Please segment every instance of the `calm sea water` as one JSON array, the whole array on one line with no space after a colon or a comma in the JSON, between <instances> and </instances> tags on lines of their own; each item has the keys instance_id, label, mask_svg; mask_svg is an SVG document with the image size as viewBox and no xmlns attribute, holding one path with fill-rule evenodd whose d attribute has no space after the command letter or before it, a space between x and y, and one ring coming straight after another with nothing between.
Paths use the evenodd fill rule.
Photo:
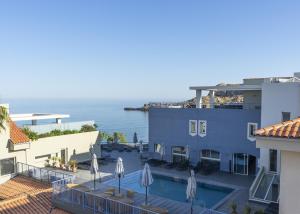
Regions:
<instances>
[{"instance_id":1,"label":"calm sea water","mask_svg":"<svg viewBox=\"0 0 300 214\"><path fill-rule=\"evenodd\" d=\"M128 141L132 141L134 132L137 132L139 140L148 141L148 113L133 111L124 111L123 107L138 107L143 105L146 101L114 101L91 99L70 99L66 100L62 99L10 99L6 100L2 100L2 102L6 102L10 104L10 113L53 113L70 114L70 118L62 121L75 121L94 120L99 127L99 129L109 133L112 133L116 131L124 133ZM54 121L44 121L38 123L52 122ZM29 121L25 123L31 123Z\"/></svg>"}]
</instances>

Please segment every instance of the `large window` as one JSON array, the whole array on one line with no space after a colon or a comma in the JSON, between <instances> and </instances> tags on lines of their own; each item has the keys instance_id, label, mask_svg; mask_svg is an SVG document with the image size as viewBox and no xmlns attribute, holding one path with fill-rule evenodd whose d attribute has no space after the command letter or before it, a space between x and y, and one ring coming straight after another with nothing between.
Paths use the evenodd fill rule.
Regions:
<instances>
[{"instance_id":1,"label":"large window","mask_svg":"<svg viewBox=\"0 0 300 214\"><path fill-rule=\"evenodd\" d=\"M172 147L172 152L173 162L176 163L180 162L186 159L186 152L185 147L179 146L175 146L177 147Z\"/></svg>"},{"instance_id":2,"label":"large window","mask_svg":"<svg viewBox=\"0 0 300 214\"><path fill-rule=\"evenodd\" d=\"M248 123L247 134L247 136L248 140L253 141L255 141L255 133L257 129L258 126L257 123Z\"/></svg>"},{"instance_id":3,"label":"large window","mask_svg":"<svg viewBox=\"0 0 300 214\"><path fill-rule=\"evenodd\" d=\"M197 120L189 120L189 134L192 136L196 136L197 134Z\"/></svg>"},{"instance_id":4,"label":"large window","mask_svg":"<svg viewBox=\"0 0 300 214\"><path fill-rule=\"evenodd\" d=\"M218 151L212 150L202 150L201 153L201 159L207 159L211 160L220 161L220 153Z\"/></svg>"},{"instance_id":5,"label":"large window","mask_svg":"<svg viewBox=\"0 0 300 214\"><path fill-rule=\"evenodd\" d=\"M1 176L15 173L15 158L6 158L8 159L4 159L0 160L0 168Z\"/></svg>"}]
</instances>

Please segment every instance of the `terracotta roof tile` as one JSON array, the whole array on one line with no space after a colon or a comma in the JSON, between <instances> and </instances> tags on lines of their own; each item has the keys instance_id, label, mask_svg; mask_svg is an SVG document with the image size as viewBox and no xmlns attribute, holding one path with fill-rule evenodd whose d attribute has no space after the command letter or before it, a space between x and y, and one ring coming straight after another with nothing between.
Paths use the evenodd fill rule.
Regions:
<instances>
[{"instance_id":1,"label":"terracotta roof tile","mask_svg":"<svg viewBox=\"0 0 300 214\"><path fill-rule=\"evenodd\" d=\"M10 141L11 139L12 143L16 144L23 143L31 141L30 140L19 127L17 127L16 123L10 120L9 122L10 130Z\"/></svg>"},{"instance_id":2,"label":"terracotta roof tile","mask_svg":"<svg viewBox=\"0 0 300 214\"><path fill-rule=\"evenodd\" d=\"M300 118L295 119L270 126L263 128L260 129L256 131L256 136L269 137L288 138L300 138Z\"/></svg>"},{"instance_id":3,"label":"terracotta roof tile","mask_svg":"<svg viewBox=\"0 0 300 214\"><path fill-rule=\"evenodd\" d=\"M51 201L51 197L52 189L49 185L42 183L36 181L27 177L22 176L18 176L1 185L0 186L0 197L3 201L0 201L0 213L9 214L33 214L37 213L44 214L49 214L52 206ZM68 212L58 209L52 209L51 214L67 214Z\"/></svg>"}]
</instances>

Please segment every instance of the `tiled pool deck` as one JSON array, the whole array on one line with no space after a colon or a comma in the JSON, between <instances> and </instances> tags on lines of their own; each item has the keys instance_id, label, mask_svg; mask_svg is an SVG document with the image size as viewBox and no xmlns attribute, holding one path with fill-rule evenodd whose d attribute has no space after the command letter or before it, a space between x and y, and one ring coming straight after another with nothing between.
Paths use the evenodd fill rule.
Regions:
<instances>
[{"instance_id":1,"label":"tiled pool deck","mask_svg":"<svg viewBox=\"0 0 300 214\"><path fill-rule=\"evenodd\" d=\"M196 174L197 181L205 183L210 184L227 187L235 189L234 191L221 201L213 207L218 211L226 212L227 213L231 213L230 205L233 201L237 204L238 208L238 212L243 212L244 207L248 204L252 208L252 212L266 208L265 205L260 204L251 202L248 201L249 193L249 188L254 180L254 176L247 176L235 175L227 173L218 172L207 176ZM120 152L114 151L110 153L111 157L117 158L122 156L126 175L127 174L143 168L142 162L140 160L139 155L136 151L130 152ZM186 179L188 178L188 171L180 171L173 169L166 169L159 167L151 167L151 169L154 173L161 174L172 177L176 177ZM115 162L111 162L100 166L101 176L102 181L104 181L112 178L115 167ZM76 182L79 183L92 186L92 177L90 174L89 170L78 170L76 174ZM101 184L97 183L97 187L101 188Z\"/></svg>"}]
</instances>

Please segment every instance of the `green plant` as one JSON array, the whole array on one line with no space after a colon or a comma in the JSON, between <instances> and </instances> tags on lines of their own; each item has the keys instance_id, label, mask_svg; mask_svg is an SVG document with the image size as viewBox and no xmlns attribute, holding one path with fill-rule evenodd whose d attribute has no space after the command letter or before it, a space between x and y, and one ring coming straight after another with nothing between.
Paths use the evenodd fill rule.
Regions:
<instances>
[{"instance_id":1,"label":"green plant","mask_svg":"<svg viewBox=\"0 0 300 214\"><path fill-rule=\"evenodd\" d=\"M57 157L54 156L49 159L52 161L52 166L55 167L57 161Z\"/></svg>"},{"instance_id":2,"label":"green plant","mask_svg":"<svg viewBox=\"0 0 300 214\"><path fill-rule=\"evenodd\" d=\"M262 214L266 213L262 210L259 210L254 213L256 214Z\"/></svg>"},{"instance_id":3,"label":"green plant","mask_svg":"<svg viewBox=\"0 0 300 214\"><path fill-rule=\"evenodd\" d=\"M233 201L230 205L231 211L232 209L231 214L237 214L237 204L234 202Z\"/></svg>"},{"instance_id":4,"label":"green plant","mask_svg":"<svg viewBox=\"0 0 300 214\"><path fill-rule=\"evenodd\" d=\"M95 125L91 125L85 124L87 125L83 125L80 130L82 132L87 132L96 131L97 129L97 125L93 124Z\"/></svg>"},{"instance_id":5,"label":"green plant","mask_svg":"<svg viewBox=\"0 0 300 214\"><path fill-rule=\"evenodd\" d=\"M8 109L3 106L0 106L0 133L1 131L1 130L5 130L5 125L9 120L9 115L7 110Z\"/></svg>"},{"instance_id":6,"label":"green plant","mask_svg":"<svg viewBox=\"0 0 300 214\"><path fill-rule=\"evenodd\" d=\"M248 205L247 204L244 208L244 209L243 213L246 214L251 214L251 210L252 210L250 206Z\"/></svg>"},{"instance_id":7,"label":"green plant","mask_svg":"<svg viewBox=\"0 0 300 214\"><path fill-rule=\"evenodd\" d=\"M68 165L72 168L76 168L77 166L77 161L75 160L70 160L68 163Z\"/></svg>"},{"instance_id":8,"label":"green plant","mask_svg":"<svg viewBox=\"0 0 300 214\"><path fill-rule=\"evenodd\" d=\"M127 142L126 138L124 134L120 132L114 132L113 137L114 140L112 141L115 143L119 143L117 142L123 143L127 143Z\"/></svg>"},{"instance_id":9,"label":"green plant","mask_svg":"<svg viewBox=\"0 0 300 214\"><path fill-rule=\"evenodd\" d=\"M27 134L27 136L30 140L34 140L33 141L38 139L39 137L37 133L31 130L27 127L23 128L22 131L23 131L26 136Z\"/></svg>"}]
</instances>

